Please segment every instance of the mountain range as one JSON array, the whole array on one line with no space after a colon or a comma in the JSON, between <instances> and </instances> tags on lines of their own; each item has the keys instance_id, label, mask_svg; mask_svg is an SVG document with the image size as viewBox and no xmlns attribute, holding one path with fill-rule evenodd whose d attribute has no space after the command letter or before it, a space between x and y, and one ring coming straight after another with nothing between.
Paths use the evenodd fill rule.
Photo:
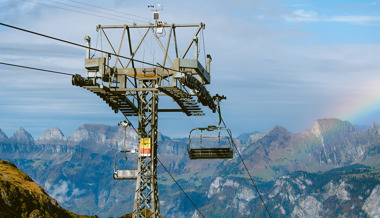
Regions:
<instances>
[{"instance_id":1,"label":"mountain range","mask_svg":"<svg viewBox=\"0 0 380 218\"><path fill-rule=\"evenodd\" d=\"M380 160L380 125L375 123L369 129L361 130L349 122L336 119L321 119L316 121L311 130L306 130L298 134L291 133L282 127L277 126L265 133L256 132L239 136L234 141L267 204L269 210L273 215L298 217L313 216L373 216L380 215L380 189L379 174ZM64 207L76 213L103 217L120 216L132 211L135 183L131 181L114 181L112 177L115 153L122 148L123 136L123 128L96 124L85 124L78 128L72 136L67 137L57 128L47 130L36 140L21 127L9 139L0 129L0 158L14 163L40 185ZM168 170L198 206L205 216L233 217L264 216L265 211L235 151L233 159L223 160L190 160L187 154L186 139L172 139L159 133L158 157ZM158 170L161 212L164 217L195 217L199 215L160 164ZM137 135L133 129L127 129L127 147L136 149ZM127 161L120 159L116 162L123 168L136 168L136 157L130 155Z\"/></svg>"}]
</instances>

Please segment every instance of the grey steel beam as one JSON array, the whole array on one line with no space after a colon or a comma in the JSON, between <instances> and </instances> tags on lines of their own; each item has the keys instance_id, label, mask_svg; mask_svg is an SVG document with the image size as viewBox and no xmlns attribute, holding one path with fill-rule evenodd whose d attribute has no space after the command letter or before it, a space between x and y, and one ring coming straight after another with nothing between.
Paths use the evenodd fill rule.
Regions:
<instances>
[{"instance_id":1,"label":"grey steel beam","mask_svg":"<svg viewBox=\"0 0 380 218\"><path fill-rule=\"evenodd\" d=\"M117 62L118 62L121 49L123 41L124 41L124 38L126 27L124 27L122 36L119 48L118 53L116 57L116 60L114 70L116 70L117 66ZM131 58L133 58L132 56Z\"/></svg>"},{"instance_id":2,"label":"grey steel beam","mask_svg":"<svg viewBox=\"0 0 380 218\"><path fill-rule=\"evenodd\" d=\"M196 37L197 37L197 36L201 30L201 29L205 27L205 25L201 23L201 26L200 24L198 29L192 38L191 41L188 46L183 55L182 54L182 59L184 59L192 45L194 41L193 38Z\"/></svg>"},{"instance_id":3,"label":"grey steel beam","mask_svg":"<svg viewBox=\"0 0 380 218\"><path fill-rule=\"evenodd\" d=\"M181 109L158 109L158 112L183 112L183 110Z\"/></svg>"},{"instance_id":4,"label":"grey steel beam","mask_svg":"<svg viewBox=\"0 0 380 218\"><path fill-rule=\"evenodd\" d=\"M122 92L126 91L129 92L144 91L158 91L158 89L156 88L109 88L111 92L112 91L118 91ZM136 93L131 93L134 94Z\"/></svg>"},{"instance_id":5,"label":"grey steel beam","mask_svg":"<svg viewBox=\"0 0 380 218\"><path fill-rule=\"evenodd\" d=\"M104 31L103 28L100 28L101 31L108 44L113 52L113 54L117 56L116 52L111 43L108 37ZM124 67L121 61L120 62L120 58L119 61L120 65L124 68ZM123 27L124 29L124 26Z\"/></svg>"},{"instance_id":6,"label":"grey steel beam","mask_svg":"<svg viewBox=\"0 0 380 218\"><path fill-rule=\"evenodd\" d=\"M167 56L168 58L168 51L170 43L171 36L172 34L173 26L171 26L168 38L167 46L166 47L164 59L163 64L162 66L165 67Z\"/></svg>"},{"instance_id":7,"label":"grey steel beam","mask_svg":"<svg viewBox=\"0 0 380 218\"><path fill-rule=\"evenodd\" d=\"M165 53L165 49L161 41L154 30L152 28L152 31L155 37L161 48L164 53ZM169 56L167 57L171 65L173 65L173 63Z\"/></svg>"},{"instance_id":8,"label":"grey steel beam","mask_svg":"<svg viewBox=\"0 0 380 218\"><path fill-rule=\"evenodd\" d=\"M195 27L204 26L204 24L202 23L198 24L163 24L163 27L171 27L173 25L175 27ZM149 28L157 26L154 24L149 24L151 25L126 25L130 28ZM102 28L106 28L110 29L115 28L124 28L125 25L100 25L97 27Z\"/></svg>"},{"instance_id":9,"label":"grey steel beam","mask_svg":"<svg viewBox=\"0 0 380 218\"><path fill-rule=\"evenodd\" d=\"M176 58L180 57L178 55L178 50L177 39L175 30L175 26L173 24L173 35L175 44Z\"/></svg>"},{"instance_id":10,"label":"grey steel beam","mask_svg":"<svg viewBox=\"0 0 380 218\"><path fill-rule=\"evenodd\" d=\"M137 51L140 47L142 43L145 39L148 33L150 28L148 28L142 38L139 43L135 49L132 54L131 59L130 58L127 64L126 67L127 68L134 57Z\"/></svg>"}]
</instances>

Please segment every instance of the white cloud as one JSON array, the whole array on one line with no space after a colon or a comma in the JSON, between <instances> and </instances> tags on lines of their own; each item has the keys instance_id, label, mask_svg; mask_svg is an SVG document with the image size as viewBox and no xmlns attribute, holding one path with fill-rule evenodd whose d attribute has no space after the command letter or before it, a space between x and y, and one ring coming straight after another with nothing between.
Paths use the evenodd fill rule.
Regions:
<instances>
[{"instance_id":1,"label":"white cloud","mask_svg":"<svg viewBox=\"0 0 380 218\"><path fill-rule=\"evenodd\" d=\"M285 16L285 20L287 21L300 22L314 22L319 20L320 19L318 15L318 13L311 11L305 12L307 11L301 10L295 10L291 15Z\"/></svg>"},{"instance_id":2,"label":"white cloud","mask_svg":"<svg viewBox=\"0 0 380 218\"><path fill-rule=\"evenodd\" d=\"M327 20L328 21L340 22L349 23L367 23L376 22L380 22L380 16L334 16Z\"/></svg>"},{"instance_id":3,"label":"white cloud","mask_svg":"<svg viewBox=\"0 0 380 218\"><path fill-rule=\"evenodd\" d=\"M71 199L69 195L68 196L69 188L69 183L66 181L64 181L60 180L59 184L55 185L54 184L52 188L50 191L50 195L54 198L60 203L68 202Z\"/></svg>"},{"instance_id":4,"label":"white cloud","mask_svg":"<svg viewBox=\"0 0 380 218\"><path fill-rule=\"evenodd\" d=\"M291 22L339 22L344 23L361 24L365 24L377 22L380 22L380 16L370 16L360 15L340 16L336 16L322 15L314 11L307 11L300 9L301 10L297 10L293 11L291 15L288 15L284 16L285 20Z\"/></svg>"},{"instance_id":5,"label":"white cloud","mask_svg":"<svg viewBox=\"0 0 380 218\"><path fill-rule=\"evenodd\" d=\"M71 185L71 183L70 181L60 180L58 184L54 185L48 190L49 194L52 197L56 199L59 203L63 203L71 201L74 198L81 195L81 194L85 193L85 191L75 187L75 185Z\"/></svg>"}]
</instances>

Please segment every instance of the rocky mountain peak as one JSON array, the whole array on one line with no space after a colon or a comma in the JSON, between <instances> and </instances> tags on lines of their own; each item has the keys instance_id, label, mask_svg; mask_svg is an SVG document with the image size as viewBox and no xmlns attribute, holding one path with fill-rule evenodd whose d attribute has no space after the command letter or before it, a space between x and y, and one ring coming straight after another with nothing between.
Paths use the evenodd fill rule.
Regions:
<instances>
[{"instance_id":1,"label":"rocky mountain peak","mask_svg":"<svg viewBox=\"0 0 380 218\"><path fill-rule=\"evenodd\" d=\"M279 125L276 126L272 129L265 133L266 136L275 135L286 135L291 133L285 128L281 126L277 126Z\"/></svg>"},{"instance_id":2,"label":"rocky mountain peak","mask_svg":"<svg viewBox=\"0 0 380 218\"><path fill-rule=\"evenodd\" d=\"M38 143L43 144L48 144L52 142L54 142L61 141L61 142L66 140L66 138L62 132L59 128L50 128L52 129L45 130L42 134L37 140Z\"/></svg>"},{"instance_id":3,"label":"rocky mountain peak","mask_svg":"<svg viewBox=\"0 0 380 218\"><path fill-rule=\"evenodd\" d=\"M17 143L24 144L34 144L34 140L31 134L27 132L24 128L20 127L14 134L11 138L12 141L16 141Z\"/></svg>"},{"instance_id":4,"label":"rocky mountain peak","mask_svg":"<svg viewBox=\"0 0 380 218\"><path fill-rule=\"evenodd\" d=\"M4 132L0 129L0 141L4 141L8 140L8 138Z\"/></svg>"},{"instance_id":5,"label":"rocky mountain peak","mask_svg":"<svg viewBox=\"0 0 380 218\"><path fill-rule=\"evenodd\" d=\"M359 131L359 129L353 125L353 124L348 121L344 121L337 119L333 118L329 118L327 119L318 119L315 123L311 131L313 133L318 137L324 135L329 134L341 134Z\"/></svg>"},{"instance_id":6,"label":"rocky mountain peak","mask_svg":"<svg viewBox=\"0 0 380 218\"><path fill-rule=\"evenodd\" d=\"M124 129L120 126L111 126L100 124L84 124L75 131L72 136L68 137L68 142L75 144L79 142L84 142L91 144L90 149L97 149L104 152L106 147L109 148L114 148L119 147L119 149L122 149L123 143ZM137 135L135 131L127 127L126 136L126 147L131 148L136 148L137 144Z\"/></svg>"},{"instance_id":7,"label":"rocky mountain peak","mask_svg":"<svg viewBox=\"0 0 380 218\"><path fill-rule=\"evenodd\" d=\"M372 128L370 128L366 131L371 135L373 136L371 137L378 137L380 134L380 125L376 123L373 123L371 127Z\"/></svg>"},{"instance_id":8,"label":"rocky mountain peak","mask_svg":"<svg viewBox=\"0 0 380 218\"><path fill-rule=\"evenodd\" d=\"M248 133L244 133L238 136L237 139L239 139L242 143L246 143L253 137L260 132L254 131L256 132Z\"/></svg>"},{"instance_id":9,"label":"rocky mountain peak","mask_svg":"<svg viewBox=\"0 0 380 218\"><path fill-rule=\"evenodd\" d=\"M257 132L249 136L249 139L245 142L250 143L254 143L256 142L265 136L265 133L261 133Z\"/></svg>"},{"instance_id":10,"label":"rocky mountain peak","mask_svg":"<svg viewBox=\"0 0 380 218\"><path fill-rule=\"evenodd\" d=\"M371 127L371 129L376 130L380 130L380 125L377 123L373 123Z\"/></svg>"}]
</instances>

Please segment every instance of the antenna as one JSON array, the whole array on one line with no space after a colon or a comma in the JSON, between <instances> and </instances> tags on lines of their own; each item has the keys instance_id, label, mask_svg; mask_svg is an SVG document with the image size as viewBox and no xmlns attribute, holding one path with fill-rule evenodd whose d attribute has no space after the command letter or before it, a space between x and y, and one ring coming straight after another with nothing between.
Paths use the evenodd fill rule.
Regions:
<instances>
[{"instance_id":1,"label":"antenna","mask_svg":"<svg viewBox=\"0 0 380 218\"><path fill-rule=\"evenodd\" d=\"M153 11L153 20L155 21L156 25L156 33L159 34L163 34L164 32L164 26L162 21L159 21L160 17L159 15L159 11L163 11L163 6L159 4L158 3L156 8L154 5L149 5L148 8L150 8L151 11Z\"/></svg>"},{"instance_id":2,"label":"antenna","mask_svg":"<svg viewBox=\"0 0 380 218\"><path fill-rule=\"evenodd\" d=\"M159 4L158 3L156 8L154 5L149 5L148 8L150 8L151 11L153 11L153 20L155 20L157 22L159 19L159 11L163 11L163 6Z\"/></svg>"}]
</instances>

